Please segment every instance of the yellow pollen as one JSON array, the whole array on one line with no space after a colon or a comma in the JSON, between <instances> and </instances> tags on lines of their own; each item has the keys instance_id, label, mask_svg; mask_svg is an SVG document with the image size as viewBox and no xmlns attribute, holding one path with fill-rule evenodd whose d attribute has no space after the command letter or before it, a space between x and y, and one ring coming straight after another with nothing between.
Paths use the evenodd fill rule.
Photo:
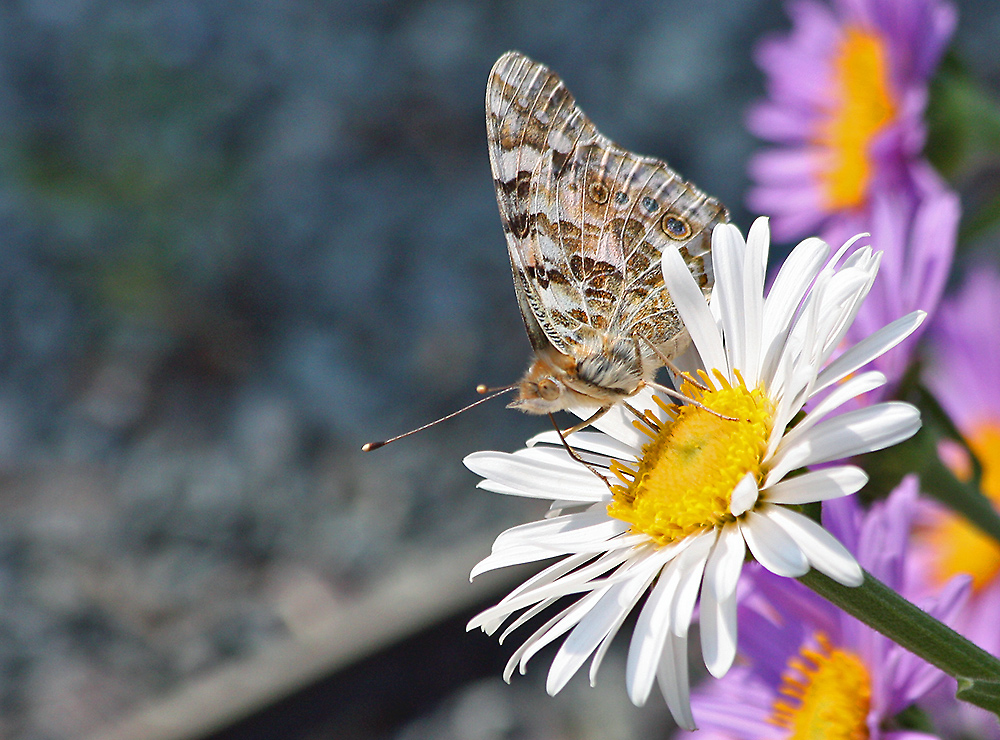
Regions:
<instances>
[{"instance_id":1,"label":"yellow pollen","mask_svg":"<svg viewBox=\"0 0 1000 740\"><path fill-rule=\"evenodd\" d=\"M819 633L815 637L819 649L803 647L799 655L790 659L778 693L783 697L776 700L772 708L771 723L788 730L787 740L867 740L869 733L866 721L871 699L871 680L867 668L854 653L833 647L826 635Z\"/></svg>"},{"instance_id":2,"label":"yellow pollen","mask_svg":"<svg viewBox=\"0 0 1000 740\"><path fill-rule=\"evenodd\" d=\"M962 517L951 513L942 513L931 526L918 534L932 549L935 554L933 563L935 580L941 585L959 572L969 574L973 577L973 589L978 590L994 580L1000 572L1000 544ZM982 469L981 489L983 493L993 501L995 506L1000 508L1000 419L976 425L967 442L980 462ZM971 474L971 466L963 470L960 466L956 474L967 479Z\"/></svg>"},{"instance_id":3,"label":"yellow pollen","mask_svg":"<svg viewBox=\"0 0 1000 740\"><path fill-rule=\"evenodd\" d=\"M762 463L772 425L774 406L760 387L749 391L740 377L738 385L732 386L717 372L718 388L703 374L702 379L709 388L705 392L687 381L681 388L682 393L716 412L712 413L692 405L668 405L656 399L661 416L648 412L649 428L637 422L636 426L652 438L633 467L613 463L612 470L622 483L613 487L613 499L608 508L609 515L629 523L633 532L642 532L663 545L735 519L729 510L733 488L747 473L751 473L759 485L763 478ZM721 419L719 414L737 419Z\"/></svg>"},{"instance_id":4,"label":"yellow pollen","mask_svg":"<svg viewBox=\"0 0 1000 740\"><path fill-rule=\"evenodd\" d=\"M882 38L870 31L848 27L834 59L834 81L836 92L836 103L829 111L818 132L817 141L823 153L823 180L827 208L834 210L847 209L861 205L865 201L872 169L869 149L872 140L895 115L896 105L891 94L886 50Z\"/></svg>"}]
</instances>

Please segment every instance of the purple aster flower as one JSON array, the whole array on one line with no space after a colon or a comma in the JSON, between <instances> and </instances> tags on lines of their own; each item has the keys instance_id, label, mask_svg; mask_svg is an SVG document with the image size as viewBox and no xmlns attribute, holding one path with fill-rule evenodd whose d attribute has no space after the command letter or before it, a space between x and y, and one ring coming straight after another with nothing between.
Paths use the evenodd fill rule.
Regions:
<instances>
[{"instance_id":1,"label":"purple aster flower","mask_svg":"<svg viewBox=\"0 0 1000 740\"><path fill-rule=\"evenodd\" d=\"M974 265L960 293L943 303L929 334L925 380L960 430L982 466L982 490L1000 509L1000 384L1000 338L993 318L1000 312L1000 274L994 266ZM1000 654L1000 631L996 626L1000 613L1000 545L969 522L934 502L924 501L919 510L912 565L914 575L929 593L959 572L972 575L972 593L954 628L992 654ZM1000 738L996 718L972 706L963 706L950 718L961 732L977 737ZM969 475L970 463L966 452L957 445L943 445L941 450L946 461L960 476ZM947 706L936 712L946 717Z\"/></svg>"},{"instance_id":2,"label":"purple aster flower","mask_svg":"<svg viewBox=\"0 0 1000 740\"><path fill-rule=\"evenodd\" d=\"M757 48L757 61L767 76L768 98L750 111L748 123L754 133L775 145L752 159L749 172L756 182L747 199L754 210L771 215L774 236L784 240L817 231L827 243L839 243L852 234L867 231L884 254L885 278L867 299L849 336L852 341L918 308L932 314L940 297L952 262L960 210L958 198L921 156L926 133L923 115L927 98L927 86L956 24L955 8L943 0L835 0L829 5L809 0L798 0L787 7L794 23L790 34L768 38ZM876 367L889 380L884 390L863 400L871 402L883 397L903 375L920 335L916 332L904 345L881 357Z\"/></svg>"},{"instance_id":3,"label":"purple aster flower","mask_svg":"<svg viewBox=\"0 0 1000 740\"><path fill-rule=\"evenodd\" d=\"M959 199L930 167L921 161L897 172L901 176L895 187L880 189L872 195L869 207L864 214L847 215L827 227L824 238L829 240L863 231L870 231L872 243L883 251L882 274L860 310L847 336L850 341L856 342L876 329L919 309L933 316L939 304L953 260L960 215ZM886 376L888 383L880 392L870 395L869 402L881 399L902 378L924 329L919 329L899 346L879 358L874 367Z\"/></svg>"},{"instance_id":4,"label":"purple aster flower","mask_svg":"<svg viewBox=\"0 0 1000 740\"><path fill-rule=\"evenodd\" d=\"M888 722L901 711L924 698L945 678L944 674L799 584L757 569L753 578L753 591L743 600L739 617L742 663L722 679L699 686L692 698L693 713L701 729L697 740L771 740L802 737L864 737L873 740L913 740L932 736L917 732L887 730ZM823 525L833 531L871 573L905 596L910 594L905 565L917 491L916 479L908 478L884 501L865 513L851 497L825 503ZM951 580L936 599L925 599L921 606L940 621L951 621L966 599L968 579Z\"/></svg>"},{"instance_id":5,"label":"purple aster flower","mask_svg":"<svg viewBox=\"0 0 1000 740\"><path fill-rule=\"evenodd\" d=\"M926 354L925 381L959 427L969 433L982 426L1000 426L1000 349L1000 336L995 318L1000 313L1000 272L994 265L974 264L967 271L967 276L959 292L943 302L929 330L929 350Z\"/></svg>"},{"instance_id":6,"label":"purple aster flower","mask_svg":"<svg viewBox=\"0 0 1000 740\"><path fill-rule=\"evenodd\" d=\"M974 268L960 293L944 303L929 336L925 381L955 422L982 466L982 491L1000 507L1000 385L1000 336L992 319L1000 309L1000 275L993 267L979 266ZM959 572L973 576L973 601L958 625L959 630L990 653L1000 653L1000 631L995 628L995 617L985 619L986 614L1000 615L1000 545L963 518L927 501L917 534L916 571L930 592ZM969 476L971 461L959 445L943 445L941 451L946 462L961 476Z\"/></svg>"},{"instance_id":7,"label":"purple aster flower","mask_svg":"<svg viewBox=\"0 0 1000 740\"><path fill-rule=\"evenodd\" d=\"M768 99L751 109L747 125L757 136L776 145L754 157L749 172L756 182L747 199L752 210L771 215L775 238L791 240L807 233L824 232L832 216L865 213L877 191L894 188L897 181L911 179L905 171L920 157L926 134L923 115L927 99L927 86L956 24L955 8L942 0L834 0L830 6L811 0L799 0L788 5L794 28L786 35L766 38L757 49L757 62L767 76Z\"/></svg>"}]
</instances>

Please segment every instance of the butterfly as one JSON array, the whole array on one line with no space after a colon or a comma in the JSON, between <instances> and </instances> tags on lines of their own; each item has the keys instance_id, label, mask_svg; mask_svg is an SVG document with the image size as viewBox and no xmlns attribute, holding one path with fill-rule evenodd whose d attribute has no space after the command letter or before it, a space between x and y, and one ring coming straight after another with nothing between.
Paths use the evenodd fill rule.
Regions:
<instances>
[{"instance_id":1,"label":"butterfly","mask_svg":"<svg viewBox=\"0 0 1000 740\"><path fill-rule=\"evenodd\" d=\"M663 161L625 150L600 133L578 106L560 78L543 65L513 50L500 57L491 71L485 93L489 156L520 310L533 351L533 361L516 387L518 395L508 406L536 415L572 408L595 409L599 415L651 382L657 370L685 350L691 340L663 282L660 263L663 250L677 248L704 292L712 288L711 233L715 226L728 221L728 210L716 200L685 181Z\"/></svg>"}]
</instances>

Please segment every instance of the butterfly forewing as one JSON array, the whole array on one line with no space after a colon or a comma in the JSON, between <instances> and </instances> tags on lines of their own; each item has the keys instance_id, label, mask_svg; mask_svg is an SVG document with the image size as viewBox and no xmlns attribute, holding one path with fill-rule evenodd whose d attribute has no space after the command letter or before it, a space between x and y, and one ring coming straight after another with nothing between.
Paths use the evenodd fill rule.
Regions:
<instances>
[{"instance_id":1,"label":"butterfly forewing","mask_svg":"<svg viewBox=\"0 0 1000 740\"><path fill-rule=\"evenodd\" d=\"M501 218L508 246L519 304L533 348L539 349L553 340L538 323L548 314L537 291L535 267L542 264L530 247L533 240L529 238L538 210L531 206L531 185L540 170L563 164L579 143L596 140L597 131L576 106L575 101L558 78L544 67L515 52L508 52L499 59L491 72L487 88L486 110L489 151Z\"/></svg>"},{"instance_id":2,"label":"butterfly forewing","mask_svg":"<svg viewBox=\"0 0 1000 740\"><path fill-rule=\"evenodd\" d=\"M663 284L659 261L665 248L677 247L704 290L711 287L710 236L712 227L726 218L726 210L716 201L684 181L662 161L631 153L600 134L578 107L560 79L545 67L516 52L508 52L495 64L487 86L487 122L491 163L521 311L535 352L552 348L576 361L604 353L609 365L634 365L639 376L662 364L649 343L669 358L687 341L683 325Z\"/></svg>"}]
</instances>

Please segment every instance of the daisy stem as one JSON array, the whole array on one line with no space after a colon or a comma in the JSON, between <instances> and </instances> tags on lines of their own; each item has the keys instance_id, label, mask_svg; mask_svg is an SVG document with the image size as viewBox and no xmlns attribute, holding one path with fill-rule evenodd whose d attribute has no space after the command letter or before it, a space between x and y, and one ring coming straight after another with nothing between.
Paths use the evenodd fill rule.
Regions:
<instances>
[{"instance_id":1,"label":"daisy stem","mask_svg":"<svg viewBox=\"0 0 1000 740\"><path fill-rule=\"evenodd\" d=\"M1000 716L1000 661L919 608L866 572L863 584L858 587L848 587L813 569L799 580L818 594L908 650L931 663L958 681L957 698L969 702Z\"/></svg>"}]
</instances>

